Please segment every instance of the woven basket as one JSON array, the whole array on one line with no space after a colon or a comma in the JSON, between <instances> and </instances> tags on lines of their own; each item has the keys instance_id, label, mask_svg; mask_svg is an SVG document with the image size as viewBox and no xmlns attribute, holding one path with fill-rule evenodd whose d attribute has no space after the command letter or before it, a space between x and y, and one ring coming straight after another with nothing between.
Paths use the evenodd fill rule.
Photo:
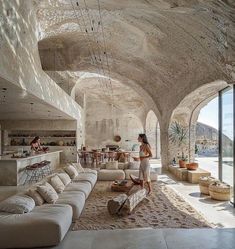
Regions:
<instances>
[{"instance_id":1,"label":"woven basket","mask_svg":"<svg viewBox=\"0 0 235 249\"><path fill-rule=\"evenodd\" d=\"M224 201L226 201L230 200L232 192L231 190L231 186L225 183L221 182L215 182L209 185L209 193L212 199Z\"/></svg>"},{"instance_id":2,"label":"woven basket","mask_svg":"<svg viewBox=\"0 0 235 249\"><path fill-rule=\"evenodd\" d=\"M202 194L209 195L209 185L214 182L217 181L219 181L213 177L203 176L204 177L200 177L199 181L199 185L200 191Z\"/></svg>"}]
</instances>

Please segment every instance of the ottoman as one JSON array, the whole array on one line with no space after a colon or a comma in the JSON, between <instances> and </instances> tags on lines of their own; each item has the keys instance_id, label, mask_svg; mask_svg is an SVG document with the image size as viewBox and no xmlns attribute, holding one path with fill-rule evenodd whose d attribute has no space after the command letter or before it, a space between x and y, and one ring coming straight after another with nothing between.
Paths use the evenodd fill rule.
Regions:
<instances>
[{"instance_id":1,"label":"ottoman","mask_svg":"<svg viewBox=\"0 0 235 249\"><path fill-rule=\"evenodd\" d=\"M123 170L116 170L102 169L98 171L98 180L103 181L109 181L120 180L124 180L125 178L125 174Z\"/></svg>"}]
</instances>

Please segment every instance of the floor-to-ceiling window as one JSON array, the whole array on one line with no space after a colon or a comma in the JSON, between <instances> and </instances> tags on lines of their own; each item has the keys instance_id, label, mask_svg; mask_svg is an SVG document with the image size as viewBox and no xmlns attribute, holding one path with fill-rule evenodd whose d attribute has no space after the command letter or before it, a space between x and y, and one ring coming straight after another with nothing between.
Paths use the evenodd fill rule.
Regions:
<instances>
[{"instance_id":1,"label":"floor-to-ceiling window","mask_svg":"<svg viewBox=\"0 0 235 249\"><path fill-rule=\"evenodd\" d=\"M219 154L219 178L223 181L229 184L234 187L234 146L234 108L234 87L229 87L219 92L219 99Z\"/></svg>"},{"instance_id":2,"label":"floor-to-ceiling window","mask_svg":"<svg viewBox=\"0 0 235 249\"><path fill-rule=\"evenodd\" d=\"M218 168L218 96L215 96L212 100L205 105L200 111L197 122L196 129L195 155L196 160L200 163L200 167L210 172L212 176L217 178L219 177Z\"/></svg>"}]
</instances>

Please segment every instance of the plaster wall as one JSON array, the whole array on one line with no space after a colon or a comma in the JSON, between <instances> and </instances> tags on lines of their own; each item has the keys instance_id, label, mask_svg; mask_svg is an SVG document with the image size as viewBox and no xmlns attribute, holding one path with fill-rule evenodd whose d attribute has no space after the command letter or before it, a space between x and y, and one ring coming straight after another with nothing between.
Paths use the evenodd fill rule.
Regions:
<instances>
[{"instance_id":1,"label":"plaster wall","mask_svg":"<svg viewBox=\"0 0 235 249\"><path fill-rule=\"evenodd\" d=\"M81 119L80 106L68 95L53 81L49 77L42 69L38 50L39 26L36 20L36 11L35 13L36 1L31 1L14 0L10 1L0 1L0 76L6 79L10 82L19 86L51 105L63 111L75 119Z\"/></svg>"},{"instance_id":2,"label":"plaster wall","mask_svg":"<svg viewBox=\"0 0 235 249\"><path fill-rule=\"evenodd\" d=\"M133 145L138 144L137 137L138 139L138 134L143 132L143 125L137 115L132 113L128 113L128 107L125 112L125 110L121 110L116 108L109 105L105 102L88 100L86 104L86 136L85 134L86 140L85 144L89 148L100 148L104 147L108 144L115 144L119 145L122 149L131 150ZM114 142L114 136L118 134L122 138L120 142Z\"/></svg>"}]
</instances>

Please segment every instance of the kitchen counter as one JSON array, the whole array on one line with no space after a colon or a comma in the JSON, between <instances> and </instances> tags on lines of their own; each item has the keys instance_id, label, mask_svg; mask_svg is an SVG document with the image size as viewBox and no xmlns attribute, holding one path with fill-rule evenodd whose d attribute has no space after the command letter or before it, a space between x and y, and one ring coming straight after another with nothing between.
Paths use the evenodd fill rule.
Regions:
<instances>
[{"instance_id":1,"label":"kitchen counter","mask_svg":"<svg viewBox=\"0 0 235 249\"><path fill-rule=\"evenodd\" d=\"M23 158L12 158L12 155L4 155L0 156L0 161L4 160L5 161L10 161L8 160L13 161L11 160L15 161L14 160L20 161L33 159L39 157L45 156L56 153L60 152L64 152L61 150L57 151L49 151L45 153L46 152L43 152L35 153L35 155L31 155Z\"/></svg>"},{"instance_id":2,"label":"kitchen counter","mask_svg":"<svg viewBox=\"0 0 235 249\"><path fill-rule=\"evenodd\" d=\"M0 156L0 186L15 186L23 184L26 176L25 171L26 166L46 160L51 162L50 166L52 170L59 167L60 163L60 154L63 150L59 150L57 151L50 151L45 153L43 152L24 158L12 158L12 155L6 155Z\"/></svg>"}]
</instances>

